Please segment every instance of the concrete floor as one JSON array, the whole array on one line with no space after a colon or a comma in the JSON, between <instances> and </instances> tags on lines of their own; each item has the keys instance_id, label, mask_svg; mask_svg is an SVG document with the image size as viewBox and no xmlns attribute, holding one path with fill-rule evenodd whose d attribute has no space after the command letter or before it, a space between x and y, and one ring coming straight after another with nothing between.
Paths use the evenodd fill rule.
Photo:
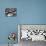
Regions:
<instances>
[{"instance_id":1,"label":"concrete floor","mask_svg":"<svg viewBox=\"0 0 46 46\"><path fill-rule=\"evenodd\" d=\"M19 44L15 44L14 46L46 46L46 42L44 41L36 41L32 42L31 40L25 41L27 40L21 40ZM0 44L0 46L9 46L6 44ZM11 45L10 44L10 46L11 46Z\"/></svg>"},{"instance_id":2,"label":"concrete floor","mask_svg":"<svg viewBox=\"0 0 46 46\"><path fill-rule=\"evenodd\" d=\"M21 40L20 45L21 46L46 46L46 42L44 41L34 41L32 42L31 40L25 41L27 40Z\"/></svg>"},{"instance_id":3,"label":"concrete floor","mask_svg":"<svg viewBox=\"0 0 46 46\"><path fill-rule=\"evenodd\" d=\"M8 46L8 44L0 44L0 46ZM9 45L12 46L20 46L17 44L13 45Z\"/></svg>"}]
</instances>

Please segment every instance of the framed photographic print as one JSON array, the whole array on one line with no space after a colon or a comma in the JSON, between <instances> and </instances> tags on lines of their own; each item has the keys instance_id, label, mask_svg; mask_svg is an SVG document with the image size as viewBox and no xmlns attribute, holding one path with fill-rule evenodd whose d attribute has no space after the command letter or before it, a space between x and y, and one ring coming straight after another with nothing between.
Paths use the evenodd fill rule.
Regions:
<instances>
[{"instance_id":1,"label":"framed photographic print","mask_svg":"<svg viewBox=\"0 0 46 46\"><path fill-rule=\"evenodd\" d=\"M8 16L16 16L17 9L15 8L6 8L5 11L5 15Z\"/></svg>"}]
</instances>

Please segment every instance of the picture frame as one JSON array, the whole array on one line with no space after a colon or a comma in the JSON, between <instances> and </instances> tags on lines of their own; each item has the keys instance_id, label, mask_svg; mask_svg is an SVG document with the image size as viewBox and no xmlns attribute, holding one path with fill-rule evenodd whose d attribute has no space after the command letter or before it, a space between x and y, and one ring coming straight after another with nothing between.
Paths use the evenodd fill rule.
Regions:
<instances>
[{"instance_id":1,"label":"picture frame","mask_svg":"<svg viewBox=\"0 0 46 46\"><path fill-rule=\"evenodd\" d=\"M16 16L17 14L17 8L6 8L5 11L5 15L8 16Z\"/></svg>"}]
</instances>

